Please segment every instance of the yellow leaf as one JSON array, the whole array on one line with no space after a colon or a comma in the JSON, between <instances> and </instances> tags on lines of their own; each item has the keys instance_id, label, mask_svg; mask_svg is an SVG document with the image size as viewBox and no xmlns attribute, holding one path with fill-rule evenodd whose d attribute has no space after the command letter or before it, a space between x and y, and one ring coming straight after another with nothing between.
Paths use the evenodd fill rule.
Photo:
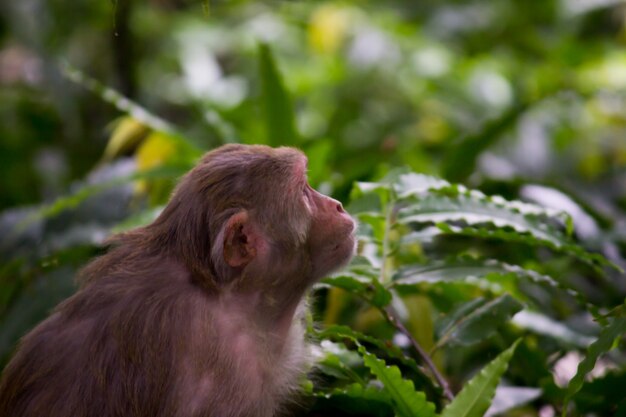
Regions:
<instances>
[{"instance_id":1,"label":"yellow leaf","mask_svg":"<svg viewBox=\"0 0 626 417\"><path fill-rule=\"evenodd\" d=\"M149 134L150 129L129 115L118 120L114 127L110 138L104 151L103 160L109 161L118 156L122 155L131 151L138 146L141 141Z\"/></svg>"},{"instance_id":2,"label":"yellow leaf","mask_svg":"<svg viewBox=\"0 0 626 417\"><path fill-rule=\"evenodd\" d=\"M327 326L338 323L338 320L342 310L346 303L346 292L339 288L333 287L329 289L327 299L327 307L324 316L324 322Z\"/></svg>"},{"instance_id":3,"label":"yellow leaf","mask_svg":"<svg viewBox=\"0 0 626 417\"><path fill-rule=\"evenodd\" d=\"M162 165L176 156L177 148L175 141L165 134L160 132L152 132L142 143L135 154L135 158L138 172L143 172ZM147 193L150 187L147 180L138 180L135 187L135 191L139 193Z\"/></svg>"},{"instance_id":4,"label":"yellow leaf","mask_svg":"<svg viewBox=\"0 0 626 417\"><path fill-rule=\"evenodd\" d=\"M160 165L162 165L176 154L176 143L167 135L160 132L152 132L140 146L135 155L138 171L145 171Z\"/></svg>"},{"instance_id":5,"label":"yellow leaf","mask_svg":"<svg viewBox=\"0 0 626 417\"><path fill-rule=\"evenodd\" d=\"M312 14L308 30L308 38L310 47L317 52L325 54L331 54L337 51L345 38L348 27L349 17L346 10L335 5L326 4L317 8Z\"/></svg>"}]
</instances>

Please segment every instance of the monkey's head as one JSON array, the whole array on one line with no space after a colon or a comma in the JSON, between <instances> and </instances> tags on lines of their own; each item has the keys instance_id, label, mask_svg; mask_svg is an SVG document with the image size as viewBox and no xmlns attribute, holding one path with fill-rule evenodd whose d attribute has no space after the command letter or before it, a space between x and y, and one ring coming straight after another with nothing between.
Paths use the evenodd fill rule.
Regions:
<instances>
[{"instance_id":1,"label":"monkey's head","mask_svg":"<svg viewBox=\"0 0 626 417\"><path fill-rule=\"evenodd\" d=\"M307 282L311 283L348 262L355 250L355 223L339 202L316 191L309 185L306 177L307 159L300 151L292 148L273 148L257 145L226 145L206 154L197 166L184 177L161 216L148 229L160 248L171 248L188 266L197 279L206 279L208 275L219 285L225 285L244 276L276 276L300 273Z\"/></svg>"}]
</instances>

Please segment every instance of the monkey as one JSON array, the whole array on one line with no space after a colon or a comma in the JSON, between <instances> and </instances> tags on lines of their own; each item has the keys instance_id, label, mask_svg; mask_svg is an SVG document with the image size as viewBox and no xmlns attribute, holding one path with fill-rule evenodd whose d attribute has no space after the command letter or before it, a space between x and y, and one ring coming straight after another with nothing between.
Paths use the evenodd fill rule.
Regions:
<instances>
[{"instance_id":1,"label":"monkey","mask_svg":"<svg viewBox=\"0 0 626 417\"><path fill-rule=\"evenodd\" d=\"M106 252L86 265L78 274L79 290L53 310L50 316L20 340L13 357L5 368L0 383L0 417L64 416L193 417L270 417L282 412L294 395L309 364L303 324L304 296L316 281L348 263L355 251L355 222L339 202L312 189L306 178L307 158L295 148L229 144L208 152L180 181L162 212L151 224L112 236L107 242Z\"/></svg>"}]
</instances>

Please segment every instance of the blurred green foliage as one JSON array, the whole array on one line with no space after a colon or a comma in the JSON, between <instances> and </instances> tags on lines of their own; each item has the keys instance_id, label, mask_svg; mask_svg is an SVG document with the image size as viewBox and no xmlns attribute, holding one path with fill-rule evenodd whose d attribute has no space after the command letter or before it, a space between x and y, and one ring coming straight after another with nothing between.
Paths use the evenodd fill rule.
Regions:
<instances>
[{"instance_id":1,"label":"blurred green foliage","mask_svg":"<svg viewBox=\"0 0 626 417\"><path fill-rule=\"evenodd\" d=\"M165 0L100 2L48 0L0 2L0 356L6 360L18 339L75 289L71 281L76 270L99 251L107 235L150 222L159 212L176 181L208 149L231 142L300 146L309 156L309 180L320 190L344 201L361 222L359 255L347 271L322 281L314 294L314 317L326 326L318 336L319 378L308 389L312 403L300 412L370 415L484 415L522 415L589 414L613 416L626 414L624 395L614 392L616 382L625 379L624 318L626 247L626 13L622 2L581 0L509 1L274 2ZM417 343L458 396L452 402L413 342Z\"/></svg>"}]
</instances>

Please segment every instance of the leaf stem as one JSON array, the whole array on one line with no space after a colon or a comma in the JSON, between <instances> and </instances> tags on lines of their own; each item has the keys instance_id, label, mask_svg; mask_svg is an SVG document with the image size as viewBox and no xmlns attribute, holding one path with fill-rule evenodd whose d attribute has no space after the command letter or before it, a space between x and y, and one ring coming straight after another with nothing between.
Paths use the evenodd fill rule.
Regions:
<instances>
[{"instance_id":1,"label":"leaf stem","mask_svg":"<svg viewBox=\"0 0 626 417\"><path fill-rule=\"evenodd\" d=\"M447 399L451 401L455 398L450 388L448 383L441 373L439 372L431 358L396 316L391 307L380 309L386 319L386 320L409 339L412 346L422 360L433 375L442 389Z\"/></svg>"},{"instance_id":2,"label":"leaf stem","mask_svg":"<svg viewBox=\"0 0 626 417\"><path fill-rule=\"evenodd\" d=\"M390 198L391 201L388 202L386 206L385 221L385 227L383 236L382 247L382 258L380 274L379 278L379 282L385 285L388 281L387 271L388 269L389 241L389 237L392 221L392 217L394 214L394 210L395 202L393 198Z\"/></svg>"}]
</instances>

